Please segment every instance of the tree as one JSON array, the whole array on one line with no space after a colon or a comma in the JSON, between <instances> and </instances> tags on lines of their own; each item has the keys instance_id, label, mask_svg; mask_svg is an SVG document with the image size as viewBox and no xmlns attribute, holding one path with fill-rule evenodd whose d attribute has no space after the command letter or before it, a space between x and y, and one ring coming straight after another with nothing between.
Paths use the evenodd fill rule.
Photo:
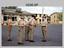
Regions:
<instances>
[{"instance_id":1,"label":"tree","mask_svg":"<svg viewBox=\"0 0 64 48\"><path fill-rule=\"evenodd\" d=\"M50 21L50 16L47 16L47 21Z\"/></svg>"},{"instance_id":2,"label":"tree","mask_svg":"<svg viewBox=\"0 0 64 48\"><path fill-rule=\"evenodd\" d=\"M18 7L14 6L8 6L10 7L5 6L7 7L3 7L1 8L10 9L16 9Z\"/></svg>"},{"instance_id":3,"label":"tree","mask_svg":"<svg viewBox=\"0 0 64 48\"><path fill-rule=\"evenodd\" d=\"M58 20L61 21L62 21L62 13L59 13L58 16Z\"/></svg>"}]
</instances>

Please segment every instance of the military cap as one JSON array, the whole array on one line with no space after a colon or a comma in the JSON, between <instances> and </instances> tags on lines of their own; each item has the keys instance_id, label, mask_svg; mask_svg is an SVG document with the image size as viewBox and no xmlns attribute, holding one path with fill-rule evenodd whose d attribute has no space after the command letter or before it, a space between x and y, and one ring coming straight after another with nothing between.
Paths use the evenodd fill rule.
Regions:
<instances>
[{"instance_id":1,"label":"military cap","mask_svg":"<svg viewBox=\"0 0 64 48\"><path fill-rule=\"evenodd\" d=\"M28 17L29 20L31 17Z\"/></svg>"},{"instance_id":2,"label":"military cap","mask_svg":"<svg viewBox=\"0 0 64 48\"><path fill-rule=\"evenodd\" d=\"M24 16L19 17L22 18L24 18Z\"/></svg>"},{"instance_id":3,"label":"military cap","mask_svg":"<svg viewBox=\"0 0 64 48\"><path fill-rule=\"evenodd\" d=\"M48 16L44 16L41 18L46 18Z\"/></svg>"},{"instance_id":4,"label":"military cap","mask_svg":"<svg viewBox=\"0 0 64 48\"><path fill-rule=\"evenodd\" d=\"M8 18L12 18L12 16L8 16Z\"/></svg>"}]
</instances>

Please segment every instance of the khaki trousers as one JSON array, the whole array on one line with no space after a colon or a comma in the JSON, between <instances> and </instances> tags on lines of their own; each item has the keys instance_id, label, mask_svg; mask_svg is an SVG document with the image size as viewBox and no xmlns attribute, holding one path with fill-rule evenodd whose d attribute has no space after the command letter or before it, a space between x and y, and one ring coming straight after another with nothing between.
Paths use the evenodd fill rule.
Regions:
<instances>
[{"instance_id":1,"label":"khaki trousers","mask_svg":"<svg viewBox=\"0 0 64 48\"><path fill-rule=\"evenodd\" d=\"M46 27L42 27L42 28L43 40L46 40L46 30L45 32Z\"/></svg>"},{"instance_id":2,"label":"khaki trousers","mask_svg":"<svg viewBox=\"0 0 64 48\"><path fill-rule=\"evenodd\" d=\"M29 32L29 27L27 25L25 28L25 40L28 40Z\"/></svg>"},{"instance_id":3,"label":"khaki trousers","mask_svg":"<svg viewBox=\"0 0 64 48\"><path fill-rule=\"evenodd\" d=\"M19 27L19 31L18 42L21 43L22 43L23 31L23 27Z\"/></svg>"},{"instance_id":4,"label":"khaki trousers","mask_svg":"<svg viewBox=\"0 0 64 48\"><path fill-rule=\"evenodd\" d=\"M34 28L34 26L30 26L30 40L33 40Z\"/></svg>"},{"instance_id":5,"label":"khaki trousers","mask_svg":"<svg viewBox=\"0 0 64 48\"><path fill-rule=\"evenodd\" d=\"M12 26L10 26L10 29L8 26L8 39L9 41L10 37Z\"/></svg>"}]
</instances>

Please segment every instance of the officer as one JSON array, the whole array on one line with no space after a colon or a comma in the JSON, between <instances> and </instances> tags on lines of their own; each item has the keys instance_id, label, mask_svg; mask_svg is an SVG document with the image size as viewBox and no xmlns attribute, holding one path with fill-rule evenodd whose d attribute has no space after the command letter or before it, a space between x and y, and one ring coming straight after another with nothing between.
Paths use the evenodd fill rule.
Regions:
<instances>
[{"instance_id":1,"label":"officer","mask_svg":"<svg viewBox=\"0 0 64 48\"><path fill-rule=\"evenodd\" d=\"M28 17L25 21L26 24L25 29L25 41L29 41L28 36L29 36L29 32L30 28L29 27L29 23L28 25L30 17Z\"/></svg>"},{"instance_id":2,"label":"officer","mask_svg":"<svg viewBox=\"0 0 64 48\"><path fill-rule=\"evenodd\" d=\"M9 20L8 18L8 41L12 41L10 38L11 31L12 27L12 16L8 16Z\"/></svg>"},{"instance_id":3,"label":"officer","mask_svg":"<svg viewBox=\"0 0 64 48\"><path fill-rule=\"evenodd\" d=\"M24 45L23 44L25 43L22 43L23 32L23 28L25 25L24 16L19 17L22 19L18 22L19 28L19 33L18 40L18 44Z\"/></svg>"},{"instance_id":4,"label":"officer","mask_svg":"<svg viewBox=\"0 0 64 48\"><path fill-rule=\"evenodd\" d=\"M46 42L46 36L47 24L47 20L46 16L43 16L42 19L42 24L41 28L43 36L43 38L42 42Z\"/></svg>"},{"instance_id":5,"label":"officer","mask_svg":"<svg viewBox=\"0 0 64 48\"><path fill-rule=\"evenodd\" d=\"M12 28L12 24L13 24L16 22L12 22L12 16L10 16L12 15L8 16L8 41L12 41L10 38L10 36Z\"/></svg>"},{"instance_id":6,"label":"officer","mask_svg":"<svg viewBox=\"0 0 64 48\"><path fill-rule=\"evenodd\" d=\"M32 17L29 21L30 29L30 41L28 42L36 42L33 40L34 28L35 26L36 28L36 22L34 17L36 16L32 15Z\"/></svg>"}]
</instances>

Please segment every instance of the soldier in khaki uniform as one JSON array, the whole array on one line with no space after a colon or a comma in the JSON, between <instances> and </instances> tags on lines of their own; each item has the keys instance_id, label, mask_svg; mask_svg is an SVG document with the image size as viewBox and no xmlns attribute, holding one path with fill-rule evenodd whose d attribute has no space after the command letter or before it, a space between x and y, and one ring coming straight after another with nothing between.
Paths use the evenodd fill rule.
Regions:
<instances>
[{"instance_id":1,"label":"soldier in khaki uniform","mask_svg":"<svg viewBox=\"0 0 64 48\"><path fill-rule=\"evenodd\" d=\"M29 18L30 20L29 16L27 20L25 20L26 25L25 28L25 41L29 41L28 37L29 35L29 30L30 30L29 26L28 22L29 24Z\"/></svg>"},{"instance_id":2,"label":"soldier in khaki uniform","mask_svg":"<svg viewBox=\"0 0 64 48\"><path fill-rule=\"evenodd\" d=\"M43 36L43 38L42 42L46 42L46 35L47 25L47 21L46 16L43 16L42 19L42 24L41 28Z\"/></svg>"},{"instance_id":3,"label":"soldier in khaki uniform","mask_svg":"<svg viewBox=\"0 0 64 48\"><path fill-rule=\"evenodd\" d=\"M8 41L12 41L10 38L11 31L12 27L12 16L7 17L9 18L8 21Z\"/></svg>"},{"instance_id":4,"label":"soldier in khaki uniform","mask_svg":"<svg viewBox=\"0 0 64 48\"><path fill-rule=\"evenodd\" d=\"M25 23L24 18L25 17L21 16L21 20L18 22L19 28L19 33L18 40L18 44L22 44L23 45L25 43L22 43L23 31L23 27L25 26L24 21Z\"/></svg>"},{"instance_id":5,"label":"soldier in khaki uniform","mask_svg":"<svg viewBox=\"0 0 64 48\"><path fill-rule=\"evenodd\" d=\"M36 28L36 22L34 18L36 16L32 15L32 17L29 21L30 29L30 41L28 42L35 42L33 40L34 28L35 26Z\"/></svg>"},{"instance_id":6,"label":"soldier in khaki uniform","mask_svg":"<svg viewBox=\"0 0 64 48\"><path fill-rule=\"evenodd\" d=\"M8 21L8 41L12 41L10 38L10 36L12 28L12 24L16 23L14 22L12 22L12 16L11 15L7 17L9 18Z\"/></svg>"}]
</instances>

